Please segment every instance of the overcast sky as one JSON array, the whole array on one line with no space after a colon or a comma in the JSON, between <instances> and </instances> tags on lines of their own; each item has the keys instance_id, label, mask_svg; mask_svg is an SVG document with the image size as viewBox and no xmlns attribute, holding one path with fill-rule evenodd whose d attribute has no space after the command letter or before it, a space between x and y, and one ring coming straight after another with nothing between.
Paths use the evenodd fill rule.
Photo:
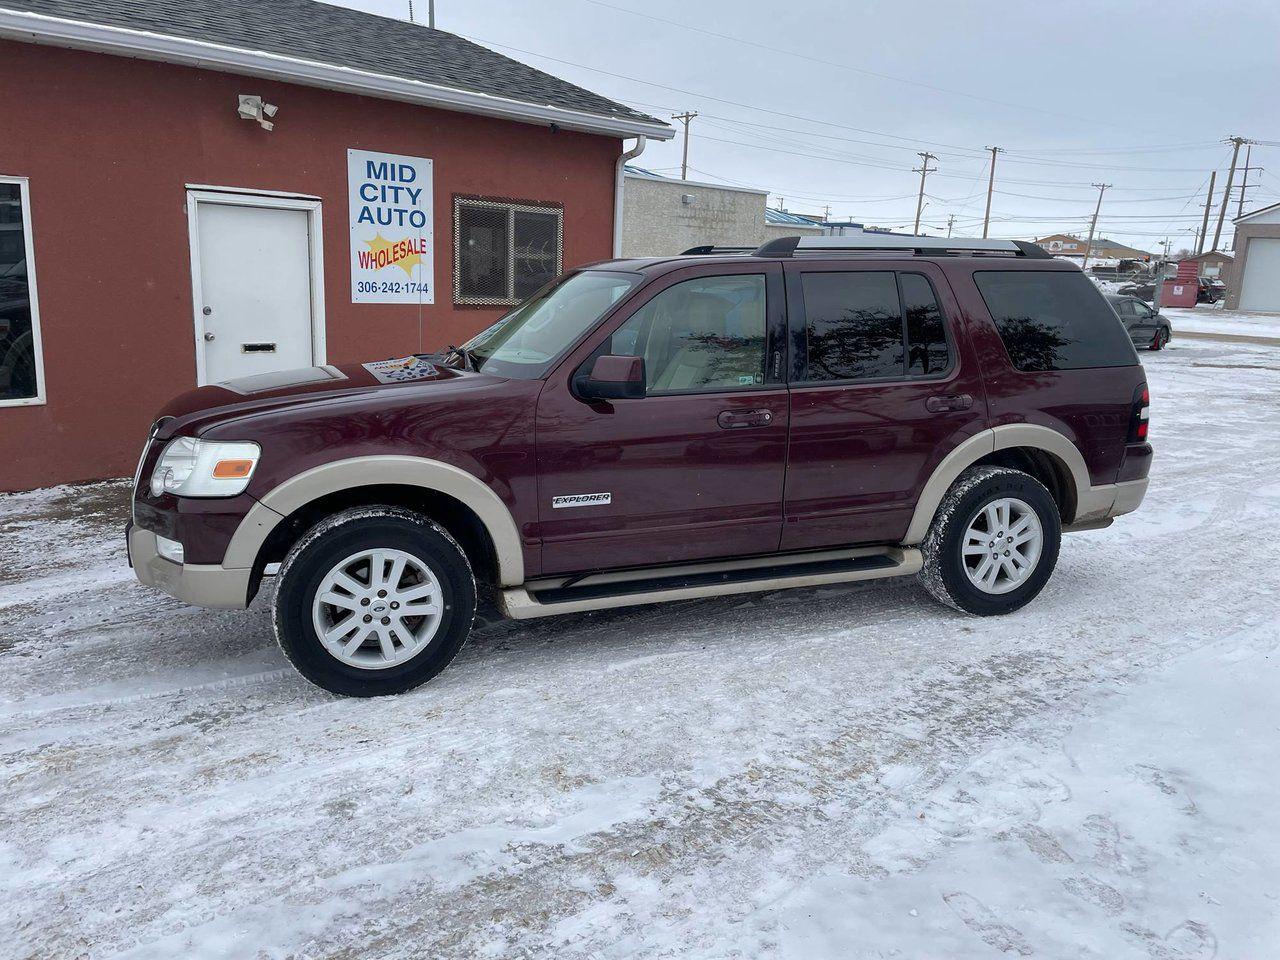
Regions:
<instances>
[{"instance_id":1,"label":"overcast sky","mask_svg":"<svg viewBox=\"0 0 1280 960\"><path fill-rule=\"evenodd\" d=\"M1272 142L1253 146L1250 183L1245 210L1280 200L1280 2L1143 2L866 2L862 0L539 0L437 0L437 26L662 118L693 109L689 178L766 188L791 211L847 217L869 224L910 228L915 212L920 150L938 155L926 184L925 229L943 234L953 213L956 235L980 235L991 145L1005 147L998 161L991 236L1025 237L1086 230L1098 192L1091 183L1107 182L1098 233L1152 251L1167 236L1175 249L1193 244L1211 169L1219 170L1210 241L1231 153L1221 139L1234 134ZM668 143L651 143L637 163L661 173L679 176L680 137ZM407 19L409 0L330 0L372 12ZM1221 246L1226 247L1239 193L1234 190ZM426 21L427 0L415 0L416 19Z\"/></svg>"}]
</instances>

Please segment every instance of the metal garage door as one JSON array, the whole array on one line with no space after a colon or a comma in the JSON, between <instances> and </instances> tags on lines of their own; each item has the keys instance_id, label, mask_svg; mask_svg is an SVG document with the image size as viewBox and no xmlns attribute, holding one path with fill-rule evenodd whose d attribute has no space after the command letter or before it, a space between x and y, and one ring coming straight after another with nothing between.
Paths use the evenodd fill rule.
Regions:
<instances>
[{"instance_id":1,"label":"metal garage door","mask_svg":"<svg viewBox=\"0 0 1280 960\"><path fill-rule=\"evenodd\" d=\"M1242 311L1280 312L1280 239L1251 238L1248 244L1239 306Z\"/></svg>"}]
</instances>

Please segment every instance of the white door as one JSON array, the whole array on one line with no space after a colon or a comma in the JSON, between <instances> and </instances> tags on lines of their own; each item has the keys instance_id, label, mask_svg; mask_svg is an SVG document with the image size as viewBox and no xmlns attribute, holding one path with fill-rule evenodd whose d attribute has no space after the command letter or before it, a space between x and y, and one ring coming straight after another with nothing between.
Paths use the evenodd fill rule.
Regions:
<instances>
[{"instance_id":1,"label":"white door","mask_svg":"<svg viewBox=\"0 0 1280 960\"><path fill-rule=\"evenodd\" d=\"M1239 306L1243 311L1280 312L1280 239L1262 238L1253 238L1248 241Z\"/></svg>"},{"instance_id":2,"label":"white door","mask_svg":"<svg viewBox=\"0 0 1280 960\"><path fill-rule=\"evenodd\" d=\"M318 302L321 288L318 274L318 202L231 195L220 197L194 193L188 196L192 218L197 364L199 383L215 383L244 376L310 366L323 362L323 308Z\"/></svg>"}]
</instances>

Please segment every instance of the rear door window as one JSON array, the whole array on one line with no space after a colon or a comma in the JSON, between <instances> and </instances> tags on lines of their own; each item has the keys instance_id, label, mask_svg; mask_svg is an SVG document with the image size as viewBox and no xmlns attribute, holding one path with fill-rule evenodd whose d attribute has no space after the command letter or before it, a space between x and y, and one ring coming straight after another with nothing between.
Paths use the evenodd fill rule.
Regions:
<instances>
[{"instance_id":1,"label":"rear door window","mask_svg":"<svg viewBox=\"0 0 1280 960\"><path fill-rule=\"evenodd\" d=\"M1123 325L1093 284L1079 271L978 271L973 276L1013 363L1018 370L1033 372L1133 365L1139 361Z\"/></svg>"},{"instance_id":2,"label":"rear door window","mask_svg":"<svg viewBox=\"0 0 1280 960\"><path fill-rule=\"evenodd\" d=\"M906 324L907 352L907 376L932 376L945 372L951 364L942 312L929 279L920 274L903 273L899 275L903 311Z\"/></svg>"},{"instance_id":3,"label":"rear door window","mask_svg":"<svg viewBox=\"0 0 1280 960\"><path fill-rule=\"evenodd\" d=\"M803 273L801 278L808 363L807 381L820 382L938 377L951 368L951 353L943 313L931 282L923 274L869 271Z\"/></svg>"},{"instance_id":4,"label":"rear door window","mask_svg":"<svg viewBox=\"0 0 1280 960\"><path fill-rule=\"evenodd\" d=\"M902 323L897 285L894 272L824 272L802 274L808 357L808 381L835 381L857 379L902 378L904 368L904 348Z\"/></svg>"}]
</instances>

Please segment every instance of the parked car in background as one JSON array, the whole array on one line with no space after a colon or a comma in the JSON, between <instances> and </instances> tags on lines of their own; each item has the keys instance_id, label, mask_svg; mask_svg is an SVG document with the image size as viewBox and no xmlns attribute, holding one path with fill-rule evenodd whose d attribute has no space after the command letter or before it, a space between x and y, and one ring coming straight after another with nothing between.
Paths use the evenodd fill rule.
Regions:
<instances>
[{"instance_id":1,"label":"parked car in background","mask_svg":"<svg viewBox=\"0 0 1280 960\"><path fill-rule=\"evenodd\" d=\"M1172 338L1172 329L1170 321L1138 297L1114 294L1108 294L1104 296L1121 320L1135 346L1155 351L1163 349Z\"/></svg>"},{"instance_id":2,"label":"parked car in background","mask_svg":"<svg viewBox=\"0 0 1280 960\"><path fill-rule=\"evenodd\" d=\"M1153 301L1155 286L1154 281L1150 279L1133 282L1120 286L1116 292L1120 295L1139 299L1149 303Z\"/></svg>"},{"instance_id":3,"label":"parked car in background","mask_svg":"<svg viewBox=\"0 0 1280 960\"><path fill-rule=\"evenodd\" d=\"M1146 374L1110 307L1080 270L1025 242L866 235L774 239L756 250L602 262L567 273L464 345L430 355L263 375L200 388L171 400L151 429L137 467L127 550L138 579L192 604L243 610L278 563L273 619L280 646L303 675L326 690L358 697L397 693L429 680L450 662L469 634L480 597L515 620L737 593L916 575L937 600L973 615L1008 614L1036 598L1055 568L1062 531L1097 529L1140 506L1151 462Z\"/></svg>"},{"instance_id":4,"label":"parked car in background","mask_svg":"<svg viewBox=\"0 0 1280 960\"><path fill-rule=\"evenodd\" d=\"M1196 302L1214 304L1226 297L1226 283L1217 277L1203 277L1199 279Z\"/></svg>"}]
</instances>

